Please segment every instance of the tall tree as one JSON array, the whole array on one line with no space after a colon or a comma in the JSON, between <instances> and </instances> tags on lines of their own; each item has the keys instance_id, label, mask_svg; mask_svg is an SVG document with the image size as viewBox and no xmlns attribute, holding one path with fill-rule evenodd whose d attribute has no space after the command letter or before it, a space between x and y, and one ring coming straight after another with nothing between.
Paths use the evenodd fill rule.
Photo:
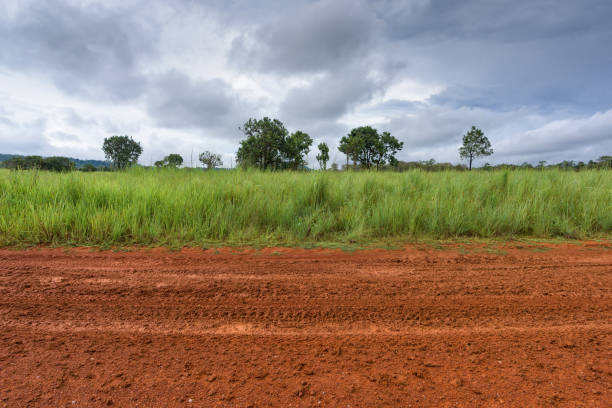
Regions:
<instances>
[{"instance_id":1,"label":"tall tree","mask_svg":"<svg viewBox=\"0 0 612 408\"><path fill-rule=\"evenodd\" d=\"M307 133L300 131L296 131L285 139L285 142L281 149L282 150L288 167L294 170L300 169L305 167L306 163L304 156L308 154L313 141Z\"/></svg>"},{"instance_id":2,"label":"tall tree","mask_svg":"<svg viewBox=\"0 0 612 408\"><path fill-rule=\"evenodd\" d=\"M216 154L209 151L206 151L199 154L199 161L203 163L203 165L205 165L207 169L213 169L219 166L223 165L220 154Z\"/></svg>"},{"instance_id":3,"label":"tall tree","mask_svg":"<svg viewBox=\"0 0 612 408\"><path fill-rule=\"evenodd\" d=\"M263 169L276 169L281 167L282 159L282 153L281 149L288 134L289 133L281 121L265 117L260 120L251 118L239 129L245 134L246 138L240 142L240 146L237 152L237 160L239 164L245 167L257 167Z\"/></svg>"},{"instance_id":4,"label":"tall tree","mask_svg":"<svg viewBox=\"0 0 612 408\"><path fill-rule=\"evenodd\" d=\"M360 153L365 147L365 141L357 131L354 129L347 135L342 137L338 148L340 152L345 153L348 167L349 159L352 160L354 166L359 161Z\"/></svg>"},{"instance_id":5,"label":"tall tree","mask_svg":"<svg viewBox=\"0 0 612 408\"><path fill-rule=\"evenodd\" d=\"M491 143L481 130L473 126L463 137L463 144L459 149L459 154L462 159L467 159L469 162L469 170L471 170L473 160L479 157L488 156L492 155L494 151L491 147Z\"/></svg>"},{"instance_id":6,"label":"tall tree","mask_svg":"<svg viewBox=\"0 0 612 408\"><path fill-rule=\"evenodd\" d=\"M327 144L323 142L318 145L319 152L320 152L316 157L317 160L321 169L325 171L326 169L327 163L329 160L329 148Z\"/></svg>"},{"instance_id":7,"label":"tall tree","mask_svg":"<svg viewBox=\"0 0 612 408\"><path fill-rule=\"evenodd\" d=\"M400 142L388 132L383 132L382 135L375 129L370 126L365 126L352 129L350 133L342 138L340 142L339 150L347 155L347 165L349 157L355 166L358 162L360 167L368 169L375 165L377 169L388 162L392 165L398 163L394 155L403 148L403 142Z\"/></svg>"},{"instance_id":8,"label":"tall tree","mask_svg":"<svg viewBox=\"0 0 612 408\"><path fill-rule=\"evenodd\" d=\"M133 140L130 136L125 135L123 136L114 136L104 139L103 147L102 148L105 154L105 157L113 163L113 167L117 169L123 169L137 163L138 158L142 152L142 146L137 142Z\"/></svg>"},{"instance_id":9,"label":"tall tree","mask_svg":"<svg viewBox=\"0 0 612 408\"><path fill-rule=\"evenodd\" d=\"M275 169L290 168L295 169L303 167L305 163L304 157L309 151L312 141L308 134L298 131L290 135L281 120L265 117L260 120L250 118L240 129L247 137L240 142L240 146L237 152L237 162L244 167L256 167L262 169Z\"/></svg>"}]
</instances>

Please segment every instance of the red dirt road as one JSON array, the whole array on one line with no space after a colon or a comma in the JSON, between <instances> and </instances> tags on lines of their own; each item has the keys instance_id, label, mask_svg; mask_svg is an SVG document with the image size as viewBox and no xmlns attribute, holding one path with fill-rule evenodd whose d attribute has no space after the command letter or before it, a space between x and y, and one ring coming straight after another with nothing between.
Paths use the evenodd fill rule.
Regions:
<instances>
[{"instance_id":1,"label":"red dirt road","mask_svg":"<svg viewBox=\"0 0 612 408\"><path fill-rule=\"evenodd\" d=\"M585 243L550 245L545 249L508 244L493 253L477 246L439 250L428 247L412 247L399 251L372 250L349 253L333 250L267 249L262 251L229 249L209 250L106 252L77 249L0 250L0 407L227 407L323 407L431 406L442 407L504 406L560 406L605 407L612 401L612 244Z\"/></svg>"}]
</instances>

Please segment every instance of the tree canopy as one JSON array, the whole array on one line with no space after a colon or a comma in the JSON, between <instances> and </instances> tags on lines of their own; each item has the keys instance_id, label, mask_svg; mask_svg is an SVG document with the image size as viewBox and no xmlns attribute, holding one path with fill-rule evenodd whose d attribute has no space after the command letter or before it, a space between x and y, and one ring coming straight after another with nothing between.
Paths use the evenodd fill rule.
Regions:
<instances>
[{"instance_id":1,"label":"tree canopy","mask_svg":"<svg viewBox=\"0 0 612 408\"><path fill-rule=\"evenodd\" d=\"M378 131L370 126L363 126L352 129L350 133L342 138L340 142L339 150L347 156L347 165L350 158L356 166L358 163L360 167L368 169L374 166L378 169L387 163L391 165L397 164L397 160L395 156L399 150L403 149L403 142L399 141L388 132L378 133Z\"/></svg>"},{"instance_id":2,"label":"tree canopy","mask_svg":"<svg viewBox=\"0 0 612 408\"><path fill-rule=\"evenodd\" d=\"M103 148L105 155L105 157L113 163L113 167L117 169L123 169L129 166L136 164L140 155L142 152L142 146L137 142L133 140L130 136L125 135L123 136L113 136L104 139Z\"/></svg>"},{"instance_id":3,"label":"tree canopy","mask_svg":"<svg viewBox=\"0 0 612 408\"><path fill-rule=\"evenodd\" d=\"M240 142L240 146L237 153L237 162L244 167L256 167L262 169L299 169L305 167L306 163L304 156L309 153L312 140L309 135L301 131L297 131L290 135L281 120L265 117L259 120L251 118L239 129L245 134L246 138Z\"/></svg>"},{"instance_id":4,"label":"tree canopy","mask_svg":"<svg viewBox=\"0 0 612 408\"><path fill-rule=\"evenodd\" d=\"M171 167L175 168L181 166L183 163L183 159L181 155L174 153L176 154L170 154L166 156L161 160L155 162L155 166L158 167Z\"/></svg>"},{"instance_id":5,"label":"tree canopy","mask_svg":"<svg viewBox=\"0 0 612 408\"><path fill-rule=\"evenodd\" d=\"M318 145L319 152L320 152L316 157L320 167L322 170L326 170L327 166L327 162L329 161L329 148L327 144L323 142Z\"/></svg>"},{"instance_id":6,"label":"tree canopy","mask_svg":"<svg viewBox=\"0 0 612 408\"><path fill-rule=\"evenodd\" d=\"M199 154L199 161L203 163L203 165L205 165L207 169L213 169L219 166L223 165L220 154L216 154L209 151L206 151Z\"/></svg>"},{"instance_id":7,"label":"tree canopy","mask_svg":"<svg viewBox=\"0 0 612 408\"><path fill-rule=\"evenodd\" d=\"M473 160L479 157L492 155L494 151L491 147L491 143L481 130L472 125L472 129L463 136L463 144L459 149L460 158L469 160L469 170L471 170Z\"/></svg>"},{"instance_id":8,"label":"tree canopy","mask_svg":"<svg viewBox=\"0 0 612 408\"><path fill-rule=\"evenodd\" d=\"M42 158L41 156L25 156L23 157L14 157L5 161L2 167L18 170L27 170L34 169L54 171L60 172L73 170L75 166L74 162L69 157L55 156Z\"/></svg>"}]
</instances>

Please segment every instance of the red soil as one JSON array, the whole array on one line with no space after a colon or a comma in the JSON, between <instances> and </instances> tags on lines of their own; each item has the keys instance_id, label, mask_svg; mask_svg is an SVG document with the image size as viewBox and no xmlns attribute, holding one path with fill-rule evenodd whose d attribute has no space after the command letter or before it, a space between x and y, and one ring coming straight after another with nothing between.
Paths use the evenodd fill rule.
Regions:
<instances>
[{"instance_id":1,"label":"red soil","mask_svg":"<svg viewBox=\"0 0 612 408\"><path fill-rule=\"evenodd\" d=\"M483 247L437 249L413 246L399 251L370 250L347 253L336 250L267 249L262 251L229 249L211 250L104 252L82 249L0 250L0 407L56 407L117 406L121 407L308 406L353 407L402 406L470 407L475 406L608 406L612 400L612 244L584 243L551 245L545 249L508 244L492 252Z\"/></svg>"}]
</instances>

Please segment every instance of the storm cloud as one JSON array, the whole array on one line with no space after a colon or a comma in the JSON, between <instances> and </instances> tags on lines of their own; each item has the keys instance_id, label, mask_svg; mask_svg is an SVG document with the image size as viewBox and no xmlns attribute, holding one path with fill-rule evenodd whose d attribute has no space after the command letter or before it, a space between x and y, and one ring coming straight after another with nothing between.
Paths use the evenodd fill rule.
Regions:
<instances>
[{"instance_id":1,"label":"storm cloud","mask_svg":"<svg viewBox=\"0 0 612 408\"><path fill-rule=\"evenodd\" d=\"M371 125L390 131L406 144L399 157L406 160L458 161L457 150L463 133L473 125L481 127L492 142L495 152L489 162L585 160L612 153L612 3L606 0L473 1L405 0L230 1L94 0L5 0L0 6L0 153L61 154L86 158L104 158L100 148L103 137L126 133L143 142L145 150L141 161L146 164L174 151L188 158L203 148L221 153L227 166L232 162L241 135L238 127L250 117L273 116L283 120L289 129L307 131L317 143L324 140L332 146L331 157L342 164L344 158L335 150L340 138L354 126Z\"/></svg>"}]
</instances>

